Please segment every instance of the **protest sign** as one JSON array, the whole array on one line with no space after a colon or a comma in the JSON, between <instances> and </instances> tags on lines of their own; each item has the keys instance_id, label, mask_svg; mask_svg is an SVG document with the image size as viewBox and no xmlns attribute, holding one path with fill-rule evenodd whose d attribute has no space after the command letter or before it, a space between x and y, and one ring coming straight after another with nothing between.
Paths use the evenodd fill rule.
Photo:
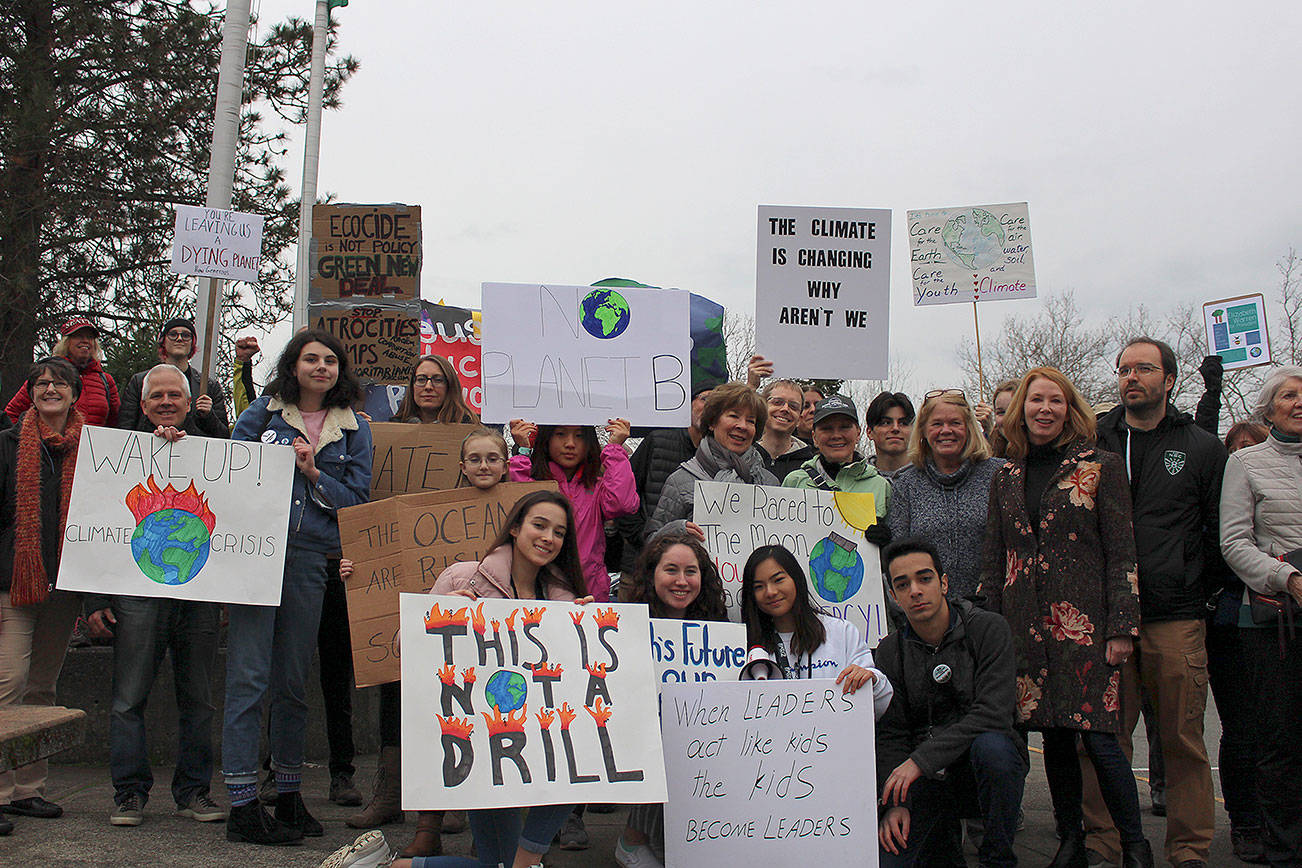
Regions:
<instances>
[{"instance_id":1,"label":"protest sign","mask_svg":"<svg viewBox=\"0 0 1302 868\"><path fill-rule=\"evenodd\" d=\"M456 562L481 560L502 529L514 504L524 495L538 489L556 490L555 482L501 483L488 493L472 488L396 496L380 501L340 509L339 522L343 556L355 562L355 572L346 584L347 601L356 684L359 688L399 680L398 601L399 592L428 592L444 569Z\"/></svg>"},{"instance_id":2,"label":"protest sign","mask_svg":"<svg viewBox=\"0 0 1302 868\"><path fill-rule=\"evenodd\" d=\"M1263 294L1258 293L1231 298L1209 301L1202 306L1207 337L1208 353L1220 355L1225 371L1270 364L1272 360L1266 320L1265 300Z\"/></svg>"},{"instance_id":3,"label":"protest sign","mask_svg":"<svg viewBox=\"0 0 1302 868\"><path fill-rule=\"evenodd\" d=\"M384 299L415 304L420 300L421 244L420 207L401 204L373 205L343 204L315 204L312 210L309 292L312 300L361 299Z\"/></svg>"},{"instance_id":4,"label":"protest sign","mask_svg":"<svg viewBox=\"0 0 1302 868\"><path fill-rule=\"evenodd\" d=\"M419 309L415 308L368 305L361 306L315 303L309 306L309 318L314 327L331 333L343 343L355 375L365 383L405 385L417 358L420 330Z\"/></svg>"},{"instance_id":5,"label":"protest sign","mask_svg":"<svg viewBox=\"0 0 1302 868\"><path fill-rule=\"evenodd\" d=\"M460 380L463 394L468 404L477 412L482 411L483 401L481 373L481 345L478 329L474 322L475 311L422 301L420 355L440 355L450 361Z\"/></svg>"},{"instance_id":6,"label":"protest sign","mask_svg":"<svg viewBox=\"0 0 1302 868\"><path fill-rule=\"evenodd\" d=\"M705 543L722 577L731 620L740 620L740 598L743 567L750 554L763 544L785 545L807 569L811 600L836 617L844 618L857 625L871 647L888 631L877 547L864 539L864 530L877 522L875 499L871 493L853 493L705 481L697 481L694 496L694 520L705 531Z\"/></svg>"},{"instance_id":7,"label":"protest sign","mask_svg":"<svg viewBox=\"0 0 1302 868\"><path fill-rule=\"evenodd\" d=\"M652 652L658 681L662 683L737 680L745 663L746 649L746 626L738 623L651 618Z\"/></svg>"},{"instance_id":8,"label":"protest sign","mask_svg":"<svg viewBox=\"0 0 1302 868\"><path fill-rule=\"evenodd\" d=\"M471 424L418 424L377 422L370 425L374 449L372 467L371 500L375 501L401 494L452 489L456 487L460 478L460 444L465 437L479 426Z\"/></svg>"},{"instance_id":9,"label":"protest sign","mask_svg":"<svg viewBox=\"0 0 1302 868\"><path fill-rule=\"evenodd\" d=\"M1036 297L1036 291L1027 202L1007 204L907 211L914 299L914 306Z\"/></svg>"},{"instance_id":10,"label":"protest sign","mask_svg":"<svg viewBox=\"0 0 1302 868\"><path fill-rule=\"evenodd\" d=\"M484 421L501 422L520 417L541 424L605 424L609 418L622 417L634 425L681 428L690 425L690 343L689 294L681 290L488 283L483 285L483 347Z\"/></svg>"},{"instance_id":11,"label":"protest sign","mask_svg":"<svg viewBox=\"0 0 1302 868\"><path fill-rule=\"evenodd\" d=\"M666 788L658 728L646 606L638 604L589 605L510 599L483 599L473 602L464 597L402 594L402 760L404 768L419 772L402 775L402 806L409 811L601 802L634 803L665 801Z\"/></svg>"},{"instance_id":12,"label":"protest sign","mask_svg":"<svg viewBox=\"0 0 1302 868\"><path fill-rule=\"evenodd\" d=\"M777 376L852 379L884 379L888 371L890 210L759 206L756 293L756 351L772 362Z\"/></svg>"},{"instance_id":13,"label":"protest sign","mask_svg":"<svg viewBox=\"0 0 1302 868\"><path fill-rule=\"evenodd\" d=\"M257 284L259 274L264 218L258 215L207 207L176 205L171 269L173 273L239 280Z\"/></svg>"},{"instance_id":14,"label":"protest sign","mask_svg":"<svg viewBox=\"0 0 1302 868\"><path fill-rule=\"evenodd\" d=\"M82 428L57 583L61 590L272 606L279 604L292 494L294 455L290 446L189 436L174 442L147 433L88 426Z\"/></svg>"},{"instance_id":15,"label":"protest sign","mask_svg":"<svg viewBox=\"0 0 1302 868\"><path fill-rule=\"evenodd\" d=\"M873 703L871 686L846 697L832 680L781 680L662 685L663 748L669 791L664 824L667 864L680 868L711 868L721 865L783 865L874 866L878 864Z\"/></svg>"}]
</instances>

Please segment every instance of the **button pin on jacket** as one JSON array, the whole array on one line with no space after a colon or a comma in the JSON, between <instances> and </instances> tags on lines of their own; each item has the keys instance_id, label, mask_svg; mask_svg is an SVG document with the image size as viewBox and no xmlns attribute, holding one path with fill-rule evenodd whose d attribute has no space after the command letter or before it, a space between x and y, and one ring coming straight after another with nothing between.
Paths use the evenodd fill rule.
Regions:
<instances>
[{"instance_id":1,"label":"button pin on jacket","mask_svg":"<svg viewBox=\"0 0 1302 868\"><path fill-rule=\"evenodd\" d=\"M932 672L932 676L934 681L939 684L947 683L950 679L952 673L951 668L947 665L942 663L937 665Z\"/></svg>"}]
</instances>

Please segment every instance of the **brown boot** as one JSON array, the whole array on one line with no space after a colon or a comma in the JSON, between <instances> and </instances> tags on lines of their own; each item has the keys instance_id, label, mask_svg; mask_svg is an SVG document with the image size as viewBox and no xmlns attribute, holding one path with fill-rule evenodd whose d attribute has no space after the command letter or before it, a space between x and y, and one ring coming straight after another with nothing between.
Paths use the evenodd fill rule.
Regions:
<instances>
[{"instance_id":1,"label":"brown boot","mask_svg":"<svg viewBox=\"0 0 1302 868\"><path fill-rule=\"evenodd\" d=\"M406 858L411 858L419 856L437 856L442 854L441 837L441 831L444 811L420 811L417 828L415 836L411 844L401 851L400 856Z\"/></svg>"},{"instance_id":2,"label":"brown boot","mask_svg":"<svg viewBox=\"0 0 1302 868\"><path fill-rule=\"evenodd\" d=\"M465 810L448 810L443 813L442 828L442 834L459 834L467 830L467 819Z\"/></svg>"},{"instance_id":3,"label":"brown boot","mask_svg":"<svg viewBox=\"0 0 1302 868\"><path fill-rule=\"evenodd\" d=\"M385 824L406 822L401 805L401 753L399 747L383 747L380 754L372 799L366 807L344 820L349 827L360 829L371 829Z\"/></svg>"}]
</instances>

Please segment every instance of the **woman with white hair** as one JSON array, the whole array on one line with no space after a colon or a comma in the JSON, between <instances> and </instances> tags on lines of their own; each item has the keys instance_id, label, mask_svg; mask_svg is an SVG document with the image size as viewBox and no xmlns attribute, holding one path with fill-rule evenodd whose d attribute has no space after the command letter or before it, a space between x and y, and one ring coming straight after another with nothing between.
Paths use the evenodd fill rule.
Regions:
<instances>
[{"instance_id":1,"label":"woman with white hair","mask_svg":"<svg viewBox=\"0 0 1302 868\"><path fill-rule=\"evenodd\" d=\"M1293 734L1302 716L1302 640L1292 630L1302 604L1302 474L1302 367L1279 367L1267 376L1253 413L1269 425L1269 435L1264 443L1238 450L1228 457L1220 503L1221 547L1227 563L1249 588L1247 600L1259 599L1251 608L1254 622L1270 624L1274 629L1241 631L1245 652L1255 670L1255 711L1258 725L1257 786L1263 823L1265 855L1270 865L1302 865L1302 802L1295 787L1302 776L1302 742Z\"/></svg>"}]
</instances>

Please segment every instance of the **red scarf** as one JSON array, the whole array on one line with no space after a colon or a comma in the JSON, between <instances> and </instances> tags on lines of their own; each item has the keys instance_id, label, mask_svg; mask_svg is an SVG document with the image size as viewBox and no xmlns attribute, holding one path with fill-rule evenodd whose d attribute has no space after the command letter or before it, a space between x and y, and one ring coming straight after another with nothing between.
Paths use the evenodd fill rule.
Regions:
<instances>
[{"instance_id":1,"label":"red scarf","mask_svg":"<svg viewBox=\"0 0 1302 868\"><path fill-rule=\"evenodd\" d=\"M42 460L42 445L51 452L63 454L60 488L60 511L58 529L58 544L61 551L83 418L75 407L70 408L64 432L60 434L49 430L34 407L27 410L22 419L18 445L14 553L11 575L10 604L16 606L45 602L54 583L47 575L43 558L43 541L42 479L49 474L48 464Z\"/></svg>"}]
</instances>

